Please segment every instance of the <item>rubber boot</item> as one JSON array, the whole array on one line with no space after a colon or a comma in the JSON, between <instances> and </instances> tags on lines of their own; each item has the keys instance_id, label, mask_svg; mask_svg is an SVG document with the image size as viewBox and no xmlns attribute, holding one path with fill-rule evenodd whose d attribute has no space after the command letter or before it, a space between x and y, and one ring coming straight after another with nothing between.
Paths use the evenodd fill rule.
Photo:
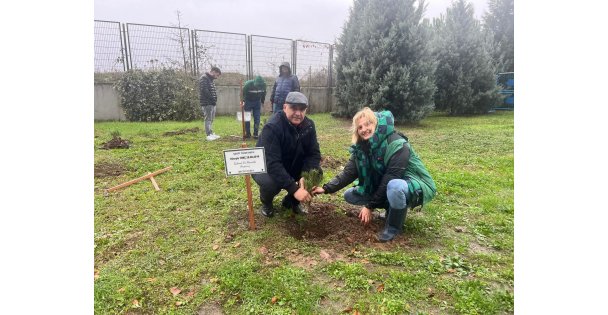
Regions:
<instances>
[{"instance_id":1,"label":"rubber boot","mask_svg":"<svg viewBox=\"0 0 608 315\"><path fill-rule=\"evenodd\" d=\"M395 209L388 207L386 219L384 230L379 234L378 238L380 242L386 242L391 241L394 237L402 232L402 229L405 218L406 217L407 209Z\"/></svg>"}]
</instances>

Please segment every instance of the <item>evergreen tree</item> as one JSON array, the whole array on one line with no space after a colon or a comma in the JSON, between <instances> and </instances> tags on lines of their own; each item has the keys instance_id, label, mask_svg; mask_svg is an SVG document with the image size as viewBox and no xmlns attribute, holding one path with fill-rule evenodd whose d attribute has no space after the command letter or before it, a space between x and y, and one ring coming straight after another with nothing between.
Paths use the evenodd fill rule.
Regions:
<instances>
[{"instance_id":1,"label":"evergreen tree","mask_svg":"<svg viewBox=\"0 0 608 315\"><path fill-rule=\"evenodd\" d=\"M495 62L497 63L499 72L514 72L514 0L489 0L488 4L489 8L489 12L485 14L483 18L485 31L493 37L495 48L493 55Z\"/></svg>"},{"instance_id":2,"label":"evergreen tree","mask_svg":"<svg viewBox=\"0 0 608 315\"><path fill-rule=\"evenodd\" d=\"M486 113L500 102L501 98L495 81L495 68L490 53L490 48L479 23L474 17L473 5L462 0L454 1L447 10L446 14L435 20L436 34L436 52L438 63L436 71L436 78L437 91L435 95L435 104L438 109L447 111L453 115Z\"/></svg>"},{"instance_id":3,"label":"evergreen tree","mask_svg":"<svg viewBox=\"0 0 608 315\"><path fill-rule=\"evenodd\" d=\"M375 110L386 109L390 110L398 121L420 121L434 110L433 95L435 90L434 75L434 65L430 41L433 29L427 20L421 21L426 7L424 0L420 0L415 7L415 0L355 0L348 19L338 40L336 47L336 67L337 77L336 90L337 108L334 112L340 116L351 116L365 105Z\"/></svg>"}]
</instances>

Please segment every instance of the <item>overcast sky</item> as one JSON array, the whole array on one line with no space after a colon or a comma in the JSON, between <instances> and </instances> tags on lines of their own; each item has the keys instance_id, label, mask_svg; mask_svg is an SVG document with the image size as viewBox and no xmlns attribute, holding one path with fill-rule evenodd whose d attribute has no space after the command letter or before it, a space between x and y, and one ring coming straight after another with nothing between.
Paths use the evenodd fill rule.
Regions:
<instances>
[{"instance_id":1,"label":"overcast sky","mask_svg":"<svg viewBox=\"0 0 608 315\"><path fill-rule=\"evenodd\" d=\"M343 26L348 16L353 0L260 0L256 1L246 0L175 0L171 1L161 0L94 0L94 19L131 23L171 26L177 25L177 9L181 12L182 27L194 29L240 33L331 43L340 35ZM428 0L427 5L426 17L432 18L437 17L448 8L452 0ZM474 6L476 19L480 19L487 10L487 0L469 0Z\"/></svg>"}]
</instances>

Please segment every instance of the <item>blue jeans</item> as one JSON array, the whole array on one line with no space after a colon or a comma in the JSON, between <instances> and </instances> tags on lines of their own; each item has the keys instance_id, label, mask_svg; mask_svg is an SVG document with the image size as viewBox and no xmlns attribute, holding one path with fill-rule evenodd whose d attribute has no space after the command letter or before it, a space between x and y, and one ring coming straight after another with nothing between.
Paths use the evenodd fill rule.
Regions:
<instances>
[{"instance_id":1,"label":"blue jeans","mask_svg":"<svg viewBox=\"0 0 608 315\"><path fill-rule=\"evenodd\" d=\"M273 105L273 115L278 113L278 112L282 111L283 106L281 103L280 105L275 103Z\"/></svg>"},{"instance_id":2,"label":"blue jeans","mask_svg":"<svg viewBox=\"0 0 608 315\"><path fill-rule=\"evenodd\" d=\"M388 182L387 189L387 196L388 202L390 207L396 209L405 209L407 206L407 197L409 192L408 185L406 181L402 179L394 179ZM362 195L357 192L356 187L353 187L345 191L344 195L345 201L351 204L363 206L370 202L373 196L367 195Z\"/></svg>"},{"instance_id":3,"label":"blue jeans","mask_svg":"<svg viewBox=\"0 0 608 315\"><path fill-rule=\"evenodd\" d=\"M258 136L258 132L260 123L260 118L261 104L260 100L254 101L245 100L244 110L247 111L251 111L252 113L253 118L254 122L254 136ZM245 128L246 134L247 136L251 136L250 121L246 121L245 124Z\"/></svg>"}]
</instances>

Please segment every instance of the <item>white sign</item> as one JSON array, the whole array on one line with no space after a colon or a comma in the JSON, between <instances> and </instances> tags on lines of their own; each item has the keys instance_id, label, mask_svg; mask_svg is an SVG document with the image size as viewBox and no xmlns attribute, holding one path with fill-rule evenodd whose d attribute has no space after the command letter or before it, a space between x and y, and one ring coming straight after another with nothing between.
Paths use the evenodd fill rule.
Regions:
<instances>
[{"instance_id":1,"label":"white sign","mask_svg":"<svg viewBox=\"0 0 608 315\"><path fill-rule=\"evenodd\" d=\"M245 111L244 114L245 121L251 121L251 111ZM242 121L242 112L238 111L240 112L236 112L236 117L238 121Z\"/></svg>"},{"instance_id":2,"label":"white sign","mask_svg":"<svg viewBox=\"0 0 608 315\"><path fill-rule=\"evenodd\" d=\"M227 176L266 173L265 152L263 147L257 147L248 149L245 148L241 149L224 150L225 170Z\"/></svg>"}]
</instances>

